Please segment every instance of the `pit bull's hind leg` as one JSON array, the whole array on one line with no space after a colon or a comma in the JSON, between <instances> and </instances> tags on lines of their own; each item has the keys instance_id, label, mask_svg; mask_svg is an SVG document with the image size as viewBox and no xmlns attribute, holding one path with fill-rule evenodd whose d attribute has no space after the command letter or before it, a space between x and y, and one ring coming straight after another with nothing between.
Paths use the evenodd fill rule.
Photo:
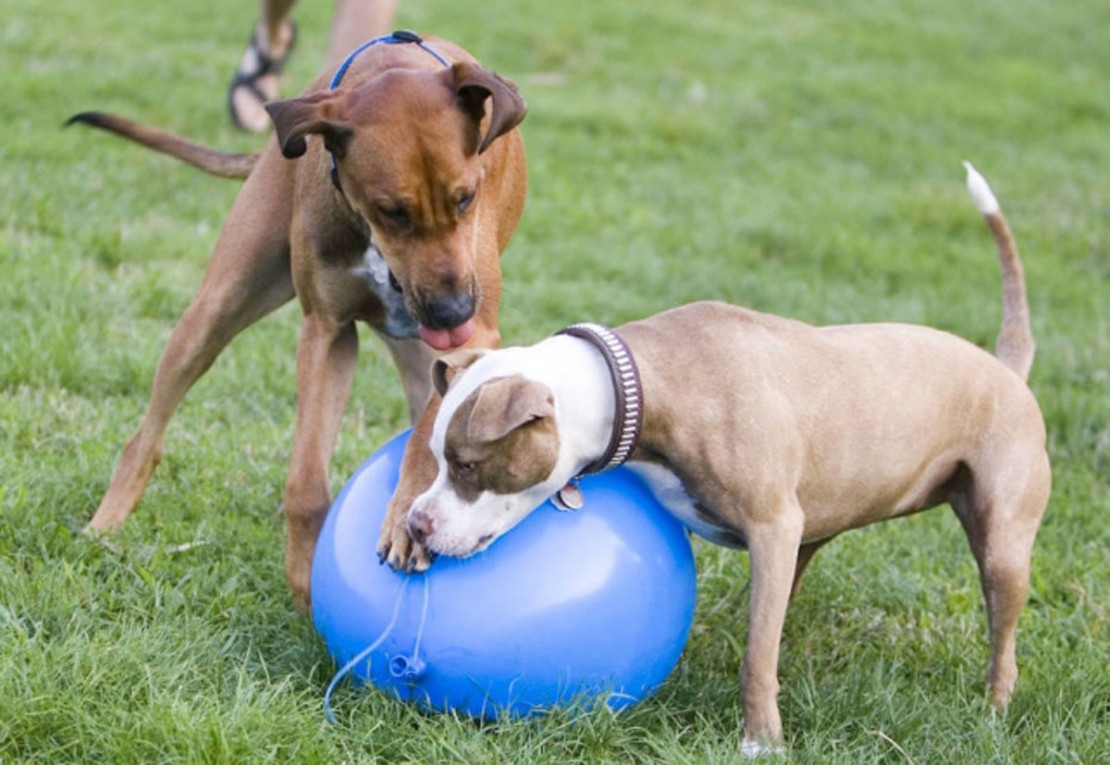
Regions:
<instances>
[{"instance_id":1,"label":"pit bull's hind leg","mask_svg":"<svg viewBox=\"0 0 1110 765\"><path fill-rule=\"evenodd\" d=\"M965 530L978 565L986 608L990 640L990 653L986 678L993 705L1001 710L1007 706L1017 681L1016 648L1016 624L1026 602L1030 573L1032 549L1037 531L1047 503L1050 482L1047 458L1034 461L1024 481L1012 481L1012 474L994 481L977 483L967 495L953 498L952 504Z\"/></svg>"},{"instance_id":2,"label":"pit bull's hind leg","mask_svg":"<svg viewBox=\"0 0 1110 765\"><path fill-rule=\"evenodd\" d=\"M139 428L122 453L104 498L86 528L90 531L102 531L118 527L136 507L161 456L164 433L172 415L189 390L236 334L293 297L286 232L288 223L287 201L276 197L269 206L255 193L250 201L251 181L262 181L252 176L240 195L215 248L200 289L174 329L163 352L155 374L149 405Z\"/></svg>"}]
</instances>

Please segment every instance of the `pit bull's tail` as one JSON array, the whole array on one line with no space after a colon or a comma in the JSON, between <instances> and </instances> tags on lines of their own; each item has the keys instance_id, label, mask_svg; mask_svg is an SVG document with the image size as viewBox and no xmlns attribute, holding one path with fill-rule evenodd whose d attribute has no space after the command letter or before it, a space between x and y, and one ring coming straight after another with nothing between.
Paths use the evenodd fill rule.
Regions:
<instances>
[{"instance_id":1,"label":"pit bull's tail","mask_svg":"<svg viewBox=\"0 0 1110 765\"><path fill-rule=\"evenodd\" d=\"M174 133L101 112L85 112L72 116L65 125L84 124L102 129L162 153L167 154L217 177L243 179L249 175L259 157L258 153L234 153L222 152L193 142Z\"/></svg>"},{"instance_id":2,"label":"pit bull's tail","mask_svg":"<svg viewBox=\"0 0 1110 765\"><path fill-rule=\"evenodd\" d=\"M968 189L975 203L985 218L995 238L1002 273L1003 291L1003 317L1001 329L996 342L996 356L1023 379L1027 379L1034 359L1035 345L1031 329L1023 268L1016 243L998 202L986 180L970 163L965 161Z\"/></svg>"}]
</instances>

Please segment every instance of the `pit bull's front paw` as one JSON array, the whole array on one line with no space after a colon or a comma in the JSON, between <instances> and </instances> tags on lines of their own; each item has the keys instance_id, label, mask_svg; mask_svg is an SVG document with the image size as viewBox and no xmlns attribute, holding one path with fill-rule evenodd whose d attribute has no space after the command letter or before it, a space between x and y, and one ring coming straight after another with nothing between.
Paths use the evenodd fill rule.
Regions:
<instances>
[{"instance_id":1,"label":"pit bull's front paw","mask_svg":"<svg viewBox=\"0 0 1110 765\"><path fill-rule=\"evenodd\" d=\"M377 551L379 559L397 571L413 573L426 571L432 562L432 556L423 546L412 539L407 530L406 516L402 514L399 520L391 521L388 517L383 525Z\"/></svg>"}]
</instances>

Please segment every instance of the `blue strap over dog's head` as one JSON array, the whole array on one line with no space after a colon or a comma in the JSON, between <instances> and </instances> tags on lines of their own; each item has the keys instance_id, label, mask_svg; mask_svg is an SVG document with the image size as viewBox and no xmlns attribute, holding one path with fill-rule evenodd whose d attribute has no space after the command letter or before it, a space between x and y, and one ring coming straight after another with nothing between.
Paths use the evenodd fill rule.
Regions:
<instances>
[{"instance_id":1,"label":"blue strap over dog's head","mask_svg":"<svg viewBox=\"0 0 1110 765\"><path fill-rule=\"evenodd\" d=\"M341 82L347 71L353 62L363 51L377 44L399 44L408 43L415 44L430 54L445 67L450 67L450 63L440 53L424 42L420 36L410 30L397 30L390 34L371 39L352 51L340 65L329 85L329 89L335 89Z\"/></svg>"},{"instance_id":2,"label":"blue strap over dog's head","mask_svg":"<svg viewBox=\"0 0 1110 765\"><path fill-rule=\"evenodd\" d=\"M409 30L397 30L390 34L371 39L361 45L349 54L339 66L329 85L329 89L333 90L338 87L346 73L354 61L362 52L371 47L380 44L415 44L432 56L445 67L449 68L451 64L446 58L422 40L420 36ZM340 188L336 158L333 153L331 157L331 178L336 188Z\"/></svg>"}]
</instances>

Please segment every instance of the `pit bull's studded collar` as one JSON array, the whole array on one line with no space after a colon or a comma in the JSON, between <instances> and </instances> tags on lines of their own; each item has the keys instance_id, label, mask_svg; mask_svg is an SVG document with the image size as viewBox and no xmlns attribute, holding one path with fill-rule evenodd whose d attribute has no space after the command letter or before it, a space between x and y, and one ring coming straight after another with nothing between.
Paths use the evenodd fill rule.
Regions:
<instances>
[{"instance_id":1,"label":"pit bull's studded collar","mask_svg":"<svg viewBox=\"0 0 1110 765\"><path fill-rule=\"evenodd\" d=\"M615 332L601 325L590 323L579 323L565 328L556 334L568 335L585 340L595 346L602 354L610 370L615 397L616 407L612 434L607 448L601 457L582 470L579 476L603 471L623 464L631 455L638 441L643 420L643 394L641 380L635 360L629 348Z\"/></svg>"},{"instance_id":2,"label":"pit bull's studded collar","mask_svg":"<svg viewBox=\"0 0 1110 765\"><path fill-rule=\"evenodd\" d=\"M446 58L422 40L420 36L409 30L398 30L390 34L374 38L362 44L348 55L339 66L329 85L329 90L334 90L340 83L353 62L363 51L377 44L414 44L427 52L446 68L450 68L451 64ZM338 176L337 162L335 156L331 154L331 180L337 189L341 189Z\"/></svg>"}]
</instances>

